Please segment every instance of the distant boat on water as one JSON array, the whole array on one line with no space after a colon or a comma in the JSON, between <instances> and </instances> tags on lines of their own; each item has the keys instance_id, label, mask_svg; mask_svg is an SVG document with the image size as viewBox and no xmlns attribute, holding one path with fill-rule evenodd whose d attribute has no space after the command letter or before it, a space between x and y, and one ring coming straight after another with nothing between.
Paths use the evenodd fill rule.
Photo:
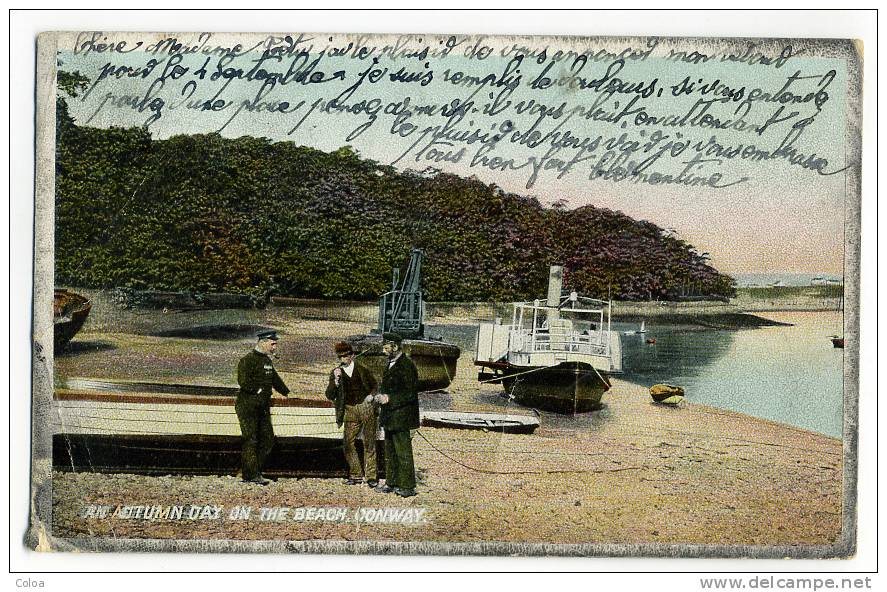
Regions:
<instances>
[{"instance_id":1,"label":"distant boat on water","mask_svg":"<svg viewBox=\"0 0 887 592\"><path fill-rule=\"evenodd\" d=\"M838 348L843 349L845 346L845 338L834 335L829 337L832 343L834 348Z\"/></svg>"},{"instance_id":2,"label":"distant boat on water","mask_svg":"<svg viewBox=\"0 0 887 592\"><path fill-rule=\"evenodd\" d=\"M646 334L645 323L642 319L641 324L639 330L632 330L623 332L624 335L639 335Z\"/></svg>"}]
</instances>

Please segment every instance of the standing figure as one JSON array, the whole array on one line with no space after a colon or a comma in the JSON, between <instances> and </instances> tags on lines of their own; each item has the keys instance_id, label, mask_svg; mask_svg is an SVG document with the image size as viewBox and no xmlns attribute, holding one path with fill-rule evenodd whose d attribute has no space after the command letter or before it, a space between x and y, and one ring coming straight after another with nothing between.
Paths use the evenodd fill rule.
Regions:
<instances>
[{"instance_id":1,"label":"standing figure","mask_svg":"<svg viewBox=\"0 0 887 592\"><path fill-rule=\"evenodd\" d=\"M386 485L375 490L384 493L394 492L403 497L415 496L416 480L410 430L419 428L418 374L415 364L402 350L402 338L396 333L383 333L383 350L388 357L388 363L381 382L380 393L374 398L381 406L380 421L385 431L385 441Z\"/></svg>"},{"instance_id":2,"label":"standing figure","mask_svg":"<svg viewBox=\"0 0 887 592\"><path fill-rule=\"evenodd\" d=\"M337 426L344 426L343 443L344 453L350 473L344 482L349 485L360 484L364 479L372 489L378 485L376 454L376 436L378 429L378 414L373 395L378 385L370 371L355 362L355 353L351 345L344 342L336 343L334 348L340 363L330 374L329 381L325 394L328 399L335 402ZM356 440L361 431L363 432L364 463L361 462L356 446Z\"/></svg>"},{"instance_id":3,"label":"standing figure","mask_svg":"<svg viewBox=\"0 0 887 592\"><path fill-rule=\"evenodd\" d=\"M254 349L239 361L237 369L237 379L240 387L235 406L242 434L242 478L244 482L266 485L270 482L262 476L262 469L266 458L275 443L270 412L272 389L288 396L289 390L273 367L271 355L275 353L278 339L276 332L271 330L257 333L258 341Z\"/></svg>"}]
</instances>

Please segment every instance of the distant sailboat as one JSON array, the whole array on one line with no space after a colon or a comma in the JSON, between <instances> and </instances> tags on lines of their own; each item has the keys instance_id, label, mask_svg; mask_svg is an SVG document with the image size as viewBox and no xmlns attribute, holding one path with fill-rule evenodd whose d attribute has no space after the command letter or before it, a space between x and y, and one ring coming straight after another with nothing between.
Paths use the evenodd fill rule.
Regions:
<instances>
[{"instance_id":1,"label":"distant sailboat","mask_svg":"<svg viewBox=\"0 0 887 592\"><path fill-rule=\"evenodd\" d=\"M635 331L636 330L627 331L623 332L623 335L628 335L645 334L646 332L645 325L645 321L642 320L640 327L640 329Z\"/></svg>"}]
</instances>

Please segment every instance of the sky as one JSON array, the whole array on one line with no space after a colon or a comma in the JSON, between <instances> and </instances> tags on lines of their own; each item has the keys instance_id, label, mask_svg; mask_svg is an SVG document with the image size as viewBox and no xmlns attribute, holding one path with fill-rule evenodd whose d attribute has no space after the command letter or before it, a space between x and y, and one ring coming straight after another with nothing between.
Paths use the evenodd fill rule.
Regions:
<instances>
[{"instance_id":1,"label":"sky","mask_svg":"<svg viewBox=\"0 0 887 592\"><path fill-rule=\"evenodd\" d=\"M288 64L308 64L319 58L313 71L330 80L313 84L290 83L267 86L256 100L262 80L244 80L261 51L248 52L220 66L218 46L229 48L240 42L245 49L262 43L265 37L176 35L186 46L200 49L175 60L162 51L146 54L144 50L167 36L107 34L97 36L72 34L59 44L59 60L64 70L80 72L95 82L91 91L69 101L72 114L80 124L100 127L144 125L154 114L143 97L164 102L159 116L147 126L155 139L183 133L219 132L228 138L249 135L289 141L327 151L349 144L365 157L402 169L432 166L551 203L562 200L571 208L588 204L613 209L671 230L709 255L714 266L727 273L796 272L842 274L847 174L823 175L779 159L761 162L738 158L698 164L701 177L721 172L720 188L591 179L589 172L607 149L559 150L555 158L584 157L562 176L559 169L540 170L531 184L533 164L539 165L548 143L532 149L514 138L534 128L542 133L568 130L577 138L646 142L657 132L678 144L683 140L704 144L714 135L722 145L775 149L797 121L811 117L796 145L800 152L828 158L827 172L839 171L850 164L845 143L848 107L846 62L828 49L798 41L763 43L746 53L747 42L572 38L484 38L416 36L400 39L317 34L293 36L295 44L278 40L274 47L296 47L279 62L267 59L261 66L284 73ZM701 96L700 89L674 97L683 79L709 82L713 88L743 89L744 98L710 105L709 114L733 121L744 104L747 121L760 125L771 115L797 115L772 123L763 134L742 130L652 125L627 116L614 123L581 117L596 108L613 115L635 98L650 117L685 114ZM480 143L427 146L434 132L422 131L446 123L446 115L401 119L384 112L385 105L403 105L408 95L412 106L449 104L453 99L474 99L476 107L454 127L490 135L510 129L490 152L521 167L516 170L494 170L471 163ZM578 89L569 85L531 88L541 74L552 79L619 80L627 92L608 95L594 88ZM788 45L795 51L779 67L720 59L726 55L741 57L759 52L773 59ZM678 175L694 151L690 149L671 159L666 152L652 167L662 174ZM775 96L784 88L799 98L777 114L782 102L750 99L753 91ZM185 108L190 100L195 105L218 100L231 102L217 112ZM322 111L333 96L359 113ZM624 48L648 57L614 65L615 56ZM395 82L389 77L401 68L418 76L415 82ZM628 88L636 82L639 88L656 79L654 93L646 98ZM124 52L98 51L98 44L116 45ZM267 112L285 100L290 113ZM363 59L355 56L360 47L377 50ZM490 75L485 83L470 86L463 78L474 76L479 81ZM332 48L350 48L345 56L331 57ZM449 162L461 146L467 149L458 162ZM454 45L446 56L433 55L449 44ZM430 54L405 58L427 46ZM404 138L404 122L417 128ZM535 128L542 104L548 111ZM556 51L576 53L556 60ZM806 100L819 90L824 100ZM632 153L639 161L652 153ZM589 56L583 61L573 61L577 53ZM342 69L344 80L331 79ZM150 58L158 62L146 73Z\"/></svg>"}]
</instances>

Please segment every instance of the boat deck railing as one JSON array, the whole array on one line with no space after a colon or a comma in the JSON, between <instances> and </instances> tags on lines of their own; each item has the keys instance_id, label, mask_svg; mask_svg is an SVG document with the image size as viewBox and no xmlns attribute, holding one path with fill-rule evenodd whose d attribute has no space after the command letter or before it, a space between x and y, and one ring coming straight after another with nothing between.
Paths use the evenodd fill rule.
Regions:
<instances>
[{"instance_id":1,"label":"boat deck railing","mask_svg":"<svg viewBox=\"0 0 887 592\"><path fill-rule=\"evenodd\" d=\"M609 339L605 339L604 332L595 331L588 333L566 333L548 332L540 330L517 329L510 331L510 350L519 353L565 352L599 356L610 356Z\"/></svg>"}]
</instances>

